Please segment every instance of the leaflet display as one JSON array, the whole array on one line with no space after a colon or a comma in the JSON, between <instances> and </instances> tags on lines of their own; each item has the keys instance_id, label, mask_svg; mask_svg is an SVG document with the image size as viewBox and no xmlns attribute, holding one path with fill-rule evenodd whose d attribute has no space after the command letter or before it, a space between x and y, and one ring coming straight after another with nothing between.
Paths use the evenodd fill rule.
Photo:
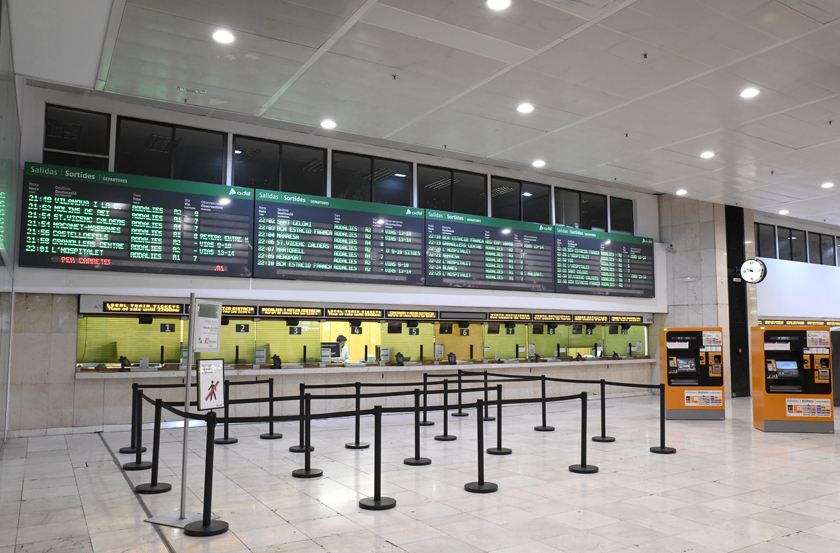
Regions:
<instances>
[{"instance_id":1,"label":"leaflet display","mask_svg":"<svg viewBox=\"0 0 840 553\"><path fill-rule=\"evenodd\" d=\"M497 219L439 211L426 210L426 237L427 285L440 286L541 292L553 291L553 226Z\"/></svg>"},{"instance_id":2,"label":"leaflet display","mask_svg":"<svg viewBox=\"0 0 840 553\"><path fill-rule=\"evenodd\" d=\"M653 240L647 238L556 226L556 293L607 295L649 298L655 297Z\"/></svg>"},{"instance_id":3,"label":"leaflet display","mask_svg":"<svg viewBox=\"0 0 840 553\"><path fill-rule=\"evenodd\" d=\"M255 277L337 281L385 284L424 285L423 249L424 209L393 206L348 200L262 190L256 190L256 237Z\"/></svg>"},{"instance_id":4,"label":"leaflet display","mask_svg":"<svg viewBox=\"0 0 840 553\"><path fill-rule=\"evenodd\" d=\"M237 276L250 276L252 265L253 190L249 189L27 163L23 188L20 258L20 266L154 273Z\"/></svg>"}]
</instances>

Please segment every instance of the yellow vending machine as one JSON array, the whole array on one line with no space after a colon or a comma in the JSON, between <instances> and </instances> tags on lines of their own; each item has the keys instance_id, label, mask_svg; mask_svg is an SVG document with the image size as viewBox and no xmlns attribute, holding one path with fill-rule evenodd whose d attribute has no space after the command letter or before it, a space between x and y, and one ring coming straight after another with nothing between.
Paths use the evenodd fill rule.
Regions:
<instances>
[{"instance_id":1,"label":"yellow vending machine","mask_svg":"<svg viewBox=\"0 0 840 553\"><path fill-rule=\"evenodd\" d=\"M722 329L718 328L667 328L660 331L661 381L665 383L665 393L666 419L675 420L725 420Z\"/></svg>"},{"instance_id":2,"label":"yellow vending machine","mask_svg":"<svg viewBox=\"0 0 840 553\"><path fill-rule=\"evenodd\" d=\"M753 415L755 428L768 432L795 432L834 433L830 334L828 327L761 327L751 328Z\"/></svg>"}]
</instances>

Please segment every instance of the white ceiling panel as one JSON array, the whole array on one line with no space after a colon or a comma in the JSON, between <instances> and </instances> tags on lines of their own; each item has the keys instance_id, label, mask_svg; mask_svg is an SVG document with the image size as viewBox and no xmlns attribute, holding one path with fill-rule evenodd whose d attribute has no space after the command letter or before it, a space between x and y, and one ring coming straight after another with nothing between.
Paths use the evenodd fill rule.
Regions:
<instances>
[{"instance_id":1,"label":"white ceiling panel","mask_svg":"<svg viewBox=\"0 0 840 553\"><path fill-rule=\"evenodd\" d=\"M840 5L834 0L776 0L782 4L788 6L797 11L821 23L827 23L836 19L840 18Z\"/></svg>"},{"instance_id":2,"label":"white ceiling panel","mask_svg":"<svg viewBox=\"0 0 840 553\"><path fill-rule=\"evenodd\" d=\"M707 0L703 3L710 8L726 15L743 24L780 39L789 39L816 28L820 27L819 22L802 12L783 3L772 0Z\"/></svg>"},{"instance_id":3,"label":"white ceiling panel","mask_svg":"<svg viewBox=\"0 0 840 553\"><path fill-rule=\"evenodd\" d=\"M565 126L570 125L580 120L582 116L566 111L555 109L543 104L528 92L505 94L498 94L483 87L477 91L468 94L449 106L462 112L547 132ZM535 106L534 112L527 114L519 113L515 108L524 101L528 102Z\"/></svg>"}]
</instances>

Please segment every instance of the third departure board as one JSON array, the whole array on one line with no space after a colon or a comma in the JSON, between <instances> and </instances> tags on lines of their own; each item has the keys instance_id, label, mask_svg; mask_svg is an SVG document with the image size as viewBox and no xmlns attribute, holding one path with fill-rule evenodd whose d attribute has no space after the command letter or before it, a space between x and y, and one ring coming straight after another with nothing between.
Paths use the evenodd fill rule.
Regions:
<instances>
[{"instance_id":1,"label":"third departure board","mask_svg":"<svg viewBox=\"0 0 840 553\"><path fill-rule=\"evenodd\" d=\"M228 276L251 276L251 237L253 222L253 190L249 189L27 163L23 190L20 259L21 266L184 274L212 274Z\"/></svg>"},{"instance_id":2,"label":"third departure board","mask_svg":"<svg viewBox=\"0 0 840 553\"><path fill-rule=\"evenodd\" d=\"M423 254L424 210L340 199L262 190L256 190L256 251L254 277L416 285L424 285Z\"/></svg>"},{"instance_id":3,"label":"third departure board","mask_svg":"<svg viewBox=\"0 0 840 553\"><path fill-rule=\"evenodd\" d=\"M526 291L554 291L553 254L554 231L552 226L437 211L426 210L427 285Z\"/></svg>"},{"instance_id":4,"label":"third departure board","mask_svg":"<svg viewBox=\"0 0 840 553\"><path fill-rule=\"evenodd\" d=\"M556 291L561 293L582 294L594 294L652 298L655 294L654 282L653 239L557 226L555 230L556 236Z\"/></svg>"}]
</instances>

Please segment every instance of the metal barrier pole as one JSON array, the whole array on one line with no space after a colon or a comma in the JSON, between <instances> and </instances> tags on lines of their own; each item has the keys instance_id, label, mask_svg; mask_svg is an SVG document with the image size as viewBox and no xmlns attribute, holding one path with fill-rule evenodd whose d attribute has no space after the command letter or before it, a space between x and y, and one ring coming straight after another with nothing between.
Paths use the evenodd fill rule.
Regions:
<instances>
[{"instance_id":1,"label":"metal barrier pole","mask_svg":"<svg viewBox=\"0 0 840 553\"><path fill-rule=\"evenodd\" d=\"M216 423L216 415L212 410L207 416L207 439L205 465L205 474L203 508L202 520L187 524L184 528L184 535L198 537L207 537L222 534L228 531L229 527L228 523L218 519L212 520L212 495L214 452L214 438Z\"/></svg>"},{"instance_id":2,"label":"metal barrier pole","mask_svg":"<svg viewBox=\"0 0 840 553\"><path fill-rule=\"evenodd\" d=\"M355 386L355 442L345 444L345 448L350 449L365 449L369 447L369 444L360 442L360 421L361 413L360 415L361 407L361 383L356 381Z\"/></svg>"},{"instance_id":3,"label":"metal barrier pole","mask_svg":"<svg viewBox=\"0 0 840 553\"><path fill-rule=\"evenodd\" d=\"M592 437L592 441L604 443L614 442L615 438L610 436L606 436L606 415L605 408L606 410L605 392L606 388L605 379L600 379L600 406L601 428L601 435Z\"/></svg>"},{"instance_id":4,"label":"metal barrier pole","mask_svg":"<svg viewBox=\"0 0 840 553\"><path fill-rule=\"evenodd\" d=\"M160 440L162 412L162 399L155 399L155 415L153 439L152 462L151 482L147 484L140 484L135 487L135 492L142 494L156 494L168 492L172 488L171 484L158 482L160 447Z\"/></svg>"},{"instance_id":5,"label":"metal barrier pole","mask_svg":"<svg viewBox=\"0 0 840 553\"><path fill-rule=\"evenodd\" d=\"M428 377L428 373L423 373L423 407L424 407L422 419L419 426L432 426L436 423L427 420L427 412L426 408L428 407L428 391L427 387Z\"/></svg>"},{"instance_id":6,"label":"metal barrier pole","mask_svg":"<svg viewBox=\"0 0 840 553\"><path fill-rule=\"evenodd\" d=\"M458 369L457 375L458 383L458 411L451 416L458 417L467 417L470 413L463 412L461 407L462 403L462 370Z\"/></svg>"},{"instance_id":7,"label":"metal barrier pole","mask_svg":"<svg viewBox=\"0 0 840 553\"><path fill-rule=\"evenodd\" d=\"M488 395L489 391L488 384L488 371L484 369L484 413L483 420L489 422L495 420L495 417L491 417L489 414L489 400Z\"/></svg>"},{"instance_id":8,"label":"metal barrier pole","mask_svg":"<svg viewBox=\"0 0 840 553\"><path fill-rule=\"evenodd\" d=\"M420 395L421 393L419 389L414 390L415 407L414 411L415 425L414 432L415 436L415 453L413 458L408 458L404 459L404 464L411 466L423 466L431 464L431 459L420 457Z\"/></svg>"},{"instance_id":9,"label":"metal barrier pole","mask_svg":"<svg viewBox=\"0 0 840 553\"><path fill-rule=\"evenodd\" d=\"M224 434L222 438L215 439L216 444L224 445L237 443L239 439L229 437L229 405L230 385L230 381L225 380L223 389L224 397Z\"/></svg>"},{"instance_id":10,"label":"metal barrier pole","mask_svg":"<svg viewBox=\"0 0 840 553\"><path fill-rule=\"evenodd\" d=\"M127 454L131 454L135 453L135 446L136 448L135 439L136 417L136 407L138 399L138 393L139 389L137 383L132 383L132 396L131 419L130 442L130 446L119 448L119 453ZM147 448L143 447L143 452L145 452Z\"/></svg>"},{"instance_id":11,"label":"metal barrier pole","mask_svg":"<svg viewBox=\"0 0 840 553\"><path fill-rule=\"evenodd\" d=\"M651 453L664 454L672 454L676 453L676 449L671 447L666 447L665 442L665 412L666 408L665 405L666 401L665 396L665 385L663 382L660 386L660 444L657 448L656 446L650 448Z\"/></svg>"},{"instance_id":12,"label":"metal barrier pole","mask_svg":"<svg viewBox=\"0 0 840 553\"><path fill-rule=\"evenodd\" d=\"M481 418L483 405L483 400L479 399L476 403L477 417L477 442L478 464L478 481L465 484L464 489L469 492L474 493L491 493L498 490L498 485L491 482L485 482L484 465L484 429Z\"/></svg>"},{"instance_id":13,"label":"metal barrier pole","mask_svg":"<svg viewBox=\"0 0 840 553\"><path fill-rule=\"evenodd\" d=\"M574 473L585 474L592 474L598 472L598 467L593 465L587 465L586 458L587 436L587 408L588 406L587 399L588 394L584 390L581 394L581 463L577 465L573 465L569 466L569 471Z\"/></svg>"},{"instance_id":14,"label":"metal barrier pole","mask_svg":"<svg viewBox=\"0 0 840 553\"><path fill-rule=\"evenodd\" d=\"M123 464L123 470L132 471L146 470L152 467L152 462L142 461L142 452L146 450L142 445L142 390L138 389L137 393L139 397L134 410L135 410L136 427L134 431L135 453L135 461Z\"/></svg>"},{"instance_id":15,"label":"metal barrier pole","mask_svg":"<svg viewBox=\"0 0 840 553\"><path fill-rule=\"evenodd\" d=\"M311 445L311 395L306 393L304 397L305 403L305 413L304 417L305 421L305 439L304 443L305 465L303 469L297 469L292 472L292 476L299 478L313 478L323 476L323 470L319 469L312 469L310 463L311 452L314 448Z\"/></svg>"},{"instance_id":16,"label":"metal barrier pole","mask_svg":"<svg viewBox=\"0 0 840 553\"><path fill-rule=\"evenodd\" d=\"M396 499L381 496L381 451L382 443L381 430L382 406L376 405L374 409L375 430L374 435L374 498L364 498L359 501L359 507L366 510L386 510L396 507Z\"/></svg>"},{"instance_id":17,"label":"metal barrier pole","mask_svg":"<svg viewBox=\"0 0 840 553\"><path fill-rule=\"evenodd\" d=\"M305 452L307 448L304 443L305 425L305 384L301 382L299 386L300 392L299 415L299 444L291 446L289 449L290 452ZM314 450L313 447L310 451Z\"/></svg>"},{"instance_id":18,"label":"metal barrier pole","mask_svg":"<svg viewBox=\"0 0 840 553\"><path fill-rule=\"evenodd\" d=\"M260 438L268 440L280 439L283 437L282 433L274 433L274 381L271 377L268 382L269 386L269 432L260 435Z\"/></svg>"},{"instance_id":19,"label":"metal barrier pole","mask_svg":"<svg viewBox=\"0 0 840 553\"><path fill-rule=\"evenodd\" d=\"M497 444L495 448L489 448L486 453L493 455L508 455L512 453L512 449L502 447L502 385L498 384L496 387L497 415Z\"/></svg>"},{"instance_id":20,"label":"metal barrier pole","mask_svg":"<svg viewBox=\"0 0 840 553\"><path fill-rule=\"evenodd\" d=\"M456 436L448 434L448 379L444 379L443 384L443 434L434 437L435 440L440 441L453 441L457 439Z\"/></svg>"},{"instance_id":21,"label":"metal barrier pole","mask_svg":"<svg viewBox=\"0 0 840 553\"><path fill-rule=\"evenodd\" d=\"M546 390L546 379L545 375L541 375L541 401L542 421L542 425L534 427L534 431L545 432L550 432L556 429L552 426L547 426L547 416L546 409L547 411Z\"/></svg>"}]
</instances>

